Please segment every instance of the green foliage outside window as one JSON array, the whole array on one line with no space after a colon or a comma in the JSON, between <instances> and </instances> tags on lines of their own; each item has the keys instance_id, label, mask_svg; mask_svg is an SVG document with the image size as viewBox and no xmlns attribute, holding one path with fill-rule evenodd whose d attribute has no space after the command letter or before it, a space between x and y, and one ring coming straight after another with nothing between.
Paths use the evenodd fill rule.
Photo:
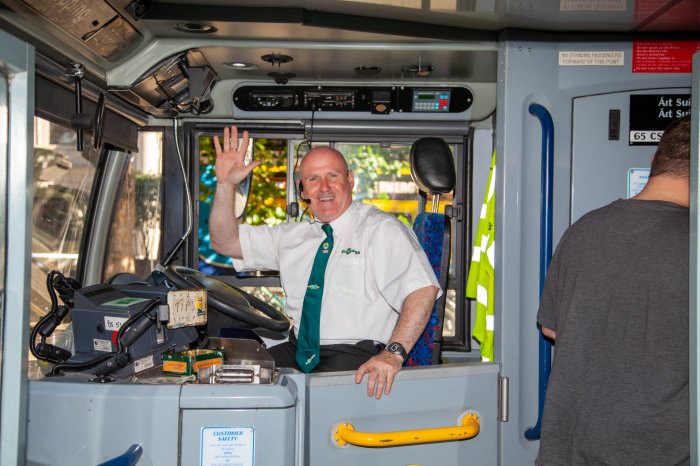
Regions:
<instances>
[{"instance_id":1,"label":"green foliage outside window","mask_svg":"<svg viewBox=\"0 0 700 466\"><path fill-rule=\"evenodd\" d=\"M259 138L254 140L253 158L264 162L254 172L247 206L244 216L244 223L252 225L266 224L273 226L286 220L286 182L287 162L286 158L287 146L287 140ZM214 168L216 157L213 147L212 139L204 136L200 141L200 187L199 200L210 205L214 197L216 185L216 177Z\"/></svg>"},{"instance_id":2,"label":"green foliage outside window","mask_svg":"<svg viewBox=\"0 0 700 466\"><path fill-rule=\"evenodd\" d=\"M364 145L344 145L339 148L347 158L349 167L353 172L355 179L355 199L391 199L390 194L378 191L376 183L379 179L399 179L405 174L409 174L408 147L393 148L362 144Z\"/></svg>"}]
</instances>

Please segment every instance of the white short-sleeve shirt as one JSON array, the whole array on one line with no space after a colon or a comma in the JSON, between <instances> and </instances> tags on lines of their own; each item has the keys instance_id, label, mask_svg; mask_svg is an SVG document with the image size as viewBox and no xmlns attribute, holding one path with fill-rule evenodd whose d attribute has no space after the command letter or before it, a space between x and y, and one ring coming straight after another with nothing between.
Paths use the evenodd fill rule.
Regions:
<instances>
[{"instance_id":1,"label":"white short-sleeve shirt","mask_svg":"<svg viewBox=\"0 0 700 466\"><path fill-rule=\"evenodd\" d=\"M334 245L326 268L320 327L321 345L352 343L362 340L372 340L386 344L395 326L404 299L412 292L429 285L439 287L435 274L413 231L397 219L369 205L355 202L337 219L329 224L333 229ZM298 332L305 292L317 249L325 237L320 222L283 223L275 227L240 225L240 238L243 260L234 260L235 269L240 271L263 270L278 270L286 296L286 312L293 320L296 333Z\"/></svg>"}]
</instances>

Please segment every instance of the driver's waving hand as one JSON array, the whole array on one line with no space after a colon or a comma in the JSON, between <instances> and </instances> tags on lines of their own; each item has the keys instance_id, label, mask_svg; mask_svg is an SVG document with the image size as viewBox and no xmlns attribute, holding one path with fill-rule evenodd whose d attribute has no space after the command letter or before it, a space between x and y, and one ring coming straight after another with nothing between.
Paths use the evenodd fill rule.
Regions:
<instances>
[{"instance_id":1,"label":"driver's waving hand","mask_svg":"<svg viewBox=\"0 0 700 466\"><path fill-rule=\"evenodd\" d=\"M314 217L313 221L284 223L275 227L239 225L233 213L236 187L261 161L244 162L250 136L245 131L239 145L237 127L224 128L223 146L215 137L217 186L210 219L211 244L214 249L233 258L236 270L279 270L281 282L286 294L285 310L295 323L289 341L268 350L278 366L295 368L307 372L357 369L356 383L368 374L368 395L378 398L389 393L395 376L426 325L435 301L441 292L435 275L413 232L397 219L371 206L352 201L353 175L341 153L329 147L315 147L301 161L298 174L300 196L308 205Z\"/></svg>"}]
</instances>

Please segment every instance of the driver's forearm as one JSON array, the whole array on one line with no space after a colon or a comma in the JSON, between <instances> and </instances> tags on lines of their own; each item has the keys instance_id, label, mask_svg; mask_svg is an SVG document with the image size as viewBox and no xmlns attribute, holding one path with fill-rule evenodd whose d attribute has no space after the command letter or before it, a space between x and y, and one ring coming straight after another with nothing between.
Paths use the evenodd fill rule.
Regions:
<instances>
[{"instance_id":1,"label":"driver's forearm","mask_svg":"<svg viewBox=\"0 0 700 466\"><path fill-rule=\"evenodd\" d=\"M402 344L408 353L411 350L425 328L430 317L438 292L438 288L434 286L430 285L414 291L405 298L399 317L389 341L391 342L396 341Z\"/></svg>"},{"instance_id":2,"label":"driver's forearm","mask_svg":"<svg viewBox=\"0 0 700 466\"><path fill-rule=\"evenodd\" d=\"M211 245L214 250L222 254L238 259L242 259L242 254L239 235L239 226L238 221L235 216L235 201L236 185L220 183L216 186L215 196L212 205L211 213L209 223Z\"/></svg>"}]
</instances>

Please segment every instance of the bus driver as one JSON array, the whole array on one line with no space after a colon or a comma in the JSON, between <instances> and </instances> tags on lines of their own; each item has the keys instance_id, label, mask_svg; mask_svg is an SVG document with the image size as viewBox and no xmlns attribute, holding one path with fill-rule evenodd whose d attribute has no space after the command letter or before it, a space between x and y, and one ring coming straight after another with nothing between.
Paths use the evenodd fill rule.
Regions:
<instances>
[{"instance_id":1,"label":"bus driver","mask_svg":"<svg viewBox=\"0 0 700 466\"><path fill-rule=\"evenodd\" d=\"M390 392L394 378L428 322L434 303L441 291L433 271L413 232L398 220L372 206L352 201L353 175L341 153L329 147L317 147L308 152L300 164L299 195L308 205L315 218L308 222L283 223L275 227L239 225L233 214L236 186L261 162L257 160L244 164L250 136L245 131L239 146L237 127L224 128L223 148L218 137L214 137L217 183L210 219L211 244L214 249L233 258L236 270L278 270L286 296L285 310L295 323L288 342L273 347L268 350L278 366L295 367L305 372L357 369L355 382L359 383L368 374L367 395L378 398Z\"/></svg>"}]
</instances>

